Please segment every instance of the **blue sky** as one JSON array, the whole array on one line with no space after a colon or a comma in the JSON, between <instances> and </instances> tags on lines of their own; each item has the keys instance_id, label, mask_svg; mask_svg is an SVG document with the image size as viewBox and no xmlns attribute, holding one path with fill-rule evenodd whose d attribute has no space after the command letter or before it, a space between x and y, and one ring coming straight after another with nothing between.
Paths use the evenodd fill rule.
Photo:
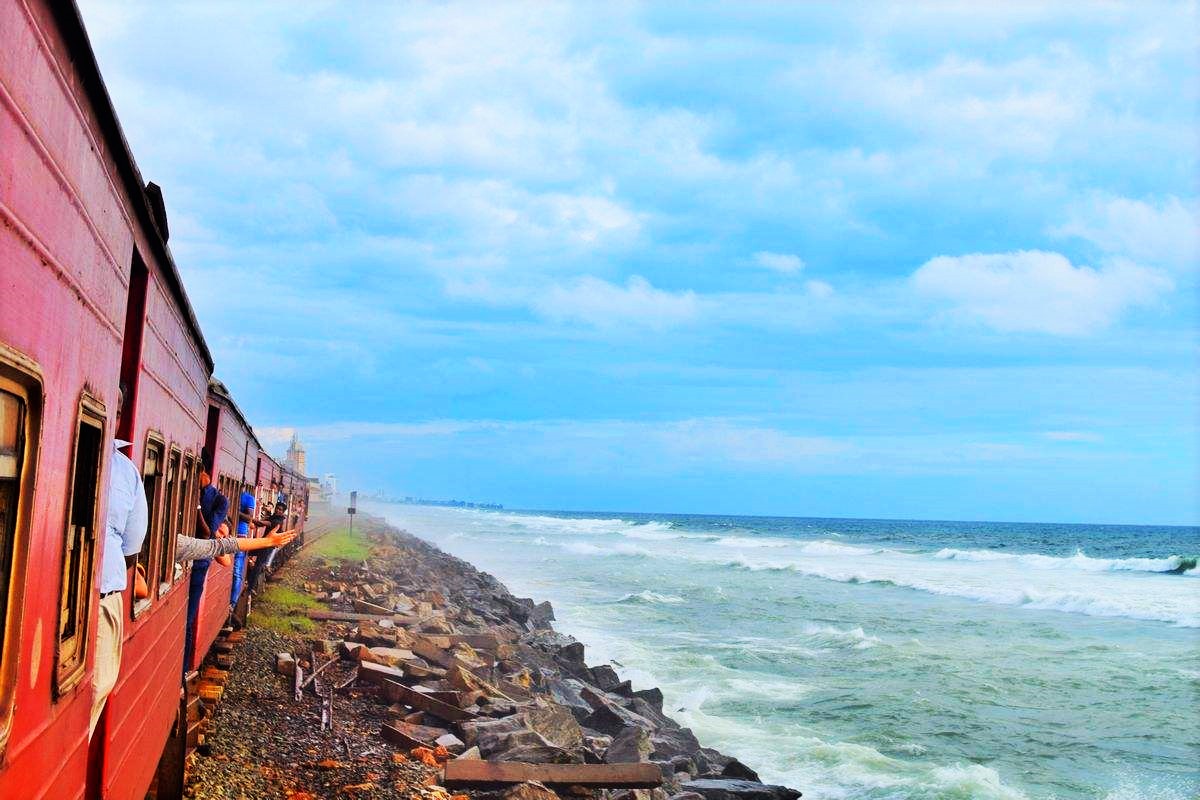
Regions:
<instances>
[{"instance_id":1,"label":"blue sky","mask_svg":"<svg viewBox=\"0 0 1200 800\"><path fill-rule=\"evenodd\" d=\"M1197 339L1198 10L1195 3L649 4L148 3L86 0L80 4L111 92L144 175L165 188L174 251L223 378L272 448L298 429L315 471L338 473L343 487L501 502L513 507L890 517L1187 523L1200 522Z\"/></svg>"}]
</instances>

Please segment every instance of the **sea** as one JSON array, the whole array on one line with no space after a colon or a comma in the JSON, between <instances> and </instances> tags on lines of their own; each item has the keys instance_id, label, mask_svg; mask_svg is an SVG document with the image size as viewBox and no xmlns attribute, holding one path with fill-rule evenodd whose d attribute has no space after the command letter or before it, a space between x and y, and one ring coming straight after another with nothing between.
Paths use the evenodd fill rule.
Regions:
<instances>
[{"instance_id":1,"label":"sea","mask_svg":"<svg viewBox=\"0 0 1200 800\"><path fill-rule=\"evenodd\" d=\"M553 602L556 628L586 643L589 663L610 663L637 688L661 687L666 710L707 744L741 759L770 781L800 789L805 797L881 800L1019 799L1195 800L1200 790L1200 528L1174 527L788 518L622 513L509 512L376 503L368 510L497 576L516 594Z\"/></svg>"}]
</instances>

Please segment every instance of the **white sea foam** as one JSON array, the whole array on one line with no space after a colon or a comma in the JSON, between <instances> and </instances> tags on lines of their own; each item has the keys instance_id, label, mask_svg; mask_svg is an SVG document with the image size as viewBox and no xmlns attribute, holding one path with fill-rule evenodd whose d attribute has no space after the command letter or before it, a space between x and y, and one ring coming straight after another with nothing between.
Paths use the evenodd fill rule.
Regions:
<instances>
[{"instance_id":1,"label":"white sea foam","mask_svg":"<svg viewBox=\"0 0 1200 800\"><path fill-rule=\"evenodd\" d=\"M576 555L593 556L625 556L644 557L653 556L654 554L641 547L626 543L616 543L612 545L604 546L586 542L569 542L562 545L563 549Z\"/></svg>"},{"instance_id":2,"label":"white sea foam","mask_svg":"<svg viewBox=\"0 0 1200 800\"><path fill-rule=\"evenodd\" d=\"M1036 554L1003 553L992 550L965 550L946 548L935 552L933 558L949 560L986 562L990 561L1015 562L1037 569L1070 569L1091 572L1118 571L1167 573L1181 570L1195 560L1175 555L1164 558L1137 558L1111 559L1089 557L1080 549L1071 557L1059 557ZM1182 572L1186 575L1196 573L1193 567Z\"/></svg>"},{"instance_id":3,"label":"white sea foam","mask_svg":"<svg viewBox=\"0 0 1200 800\"><path fill-rule=\"evenodd\" d=\"M701 555L688 555L694 561L751 570L788 572L845 583L892 585L940 595L1005 605L1082 614L1100 617L1118 617L1171 623L1184 627L1200 627L1200 597L1195 582L1147 572L1112 571L1083 574L1069 570L1032 571L1019 561L961 562L931 559L921 555L882 549L854 559L840 558L822 544L821 551L834 557L797 558L791 555L749 557L741 553L732 559Z\"/></svg>"},{"instance_id":4,"label":"white sea foam","mask_svg":"<svg viewBox=\"0 0 1200 800\"><path fill-rule=\"evenodd\" d=\"M796 549L805 554L823 556L857 556L872 555L888 551L878 548L870 548L847 545L827 540L817 540L815 541L803 541L796 544Z\"/></svg>"},{"instance_id":5,"label":"white sea foam","mask_svg":"<svg viewBox=\"0 0 1200 800\"><path fill-rule=\"evenodd\" d=\"M844 629L829 625L808 624L801 629L804 635L833 646L848 647L855 649L867 649L882 643L879 638L866 634L861 626Z\"/></svg>"},{"instance_id":6,"label":"white sea foam","mask_svg":"<svg viewBox=\"0 0 1200 800\"><path fill-rule=\"evenodd\" d=\"M479 525L490 527L508 527L515 530L524 530L554 536L579 536L628 535L632 532L646 538L661 534L665 538L672 538L669 534L673 526L671 522L638 522L617 518L558 517L545 515L496 512L486 512L486 516L474 521Z\"/></svg>"},{"instance_id":7,"label":"white sea foam","mask_svg":"<svg viewBox=\"0 0 1200 800\"><path fill-rule=\"evenodd\" d=\"M794 542L784 539L765 537L737 536L718 537L713 543L719 546L727 547L764 548L782 548L792 546Z\"/></svg>"},{"instance_id":8,"label":"white sea foam","mask_svg":"<svg viewBox=\"0 0 1200 800\"><path fill-rule=\"evenodd\" d=\"M627 593L615 601L616 603L636 602L669 604L680 604L686 602L683 598L673 595L659 593L648 590L644 590L636 593Z\"/></svg>"}]
</instances>

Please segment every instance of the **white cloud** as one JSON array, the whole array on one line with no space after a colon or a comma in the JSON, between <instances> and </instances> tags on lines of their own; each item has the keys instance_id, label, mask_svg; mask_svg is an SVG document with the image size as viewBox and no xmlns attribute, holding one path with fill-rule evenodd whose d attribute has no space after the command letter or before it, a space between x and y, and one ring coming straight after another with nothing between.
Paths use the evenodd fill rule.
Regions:
<instances>
[{"instance_id":1,"label":"white cloud","mask_svg":"<svg viewBox=\"0 0 1200 800\"><path fill-rule=\"evenodd\" d=\"M1105 252L1125 256L1140 262L1182 269L1196 269L1200 264L1200 205L1195 198L1186 201L1172 195L1155 201L1144 201L1106 194L1097 194L1073 208L1066 223L1051 230L1052 234L1067 237L1077 237L1092 243Z\"/></svg>"},{"instance_id":2,"label":"white cloud","mask_svg":"<svg viewBox=\"0 0 1200 800\"><path fill-rule=\"evenodd\" d=\"M920 294L948 302L955 317L981 323L1001 332L1029 332L1077 336L1092 333L1112 325L1128 308L1150 305L1174 285L1167 274L1126 260L1113 260L1098 268L1075 266L1059 253L1039 251L1019 251L1007 253L935 257L920 267L911 277L912 284Z\"/></svg>"},{"instance_id":3,"label":"white cloud","mask_svg":"<svg viewBox=\"0 0 1200 800\"><path fill-rule=\"evenodd\" d=\"M798 273L806 266L804 261L799 257L793 254L778 253L765 251L761 251L754 254L754 263L758 266L777 272L785 274L791 274Z\"/></svg>"},{"instance_id":4,"label":"white cloud","mask_svg":"<svg viewBox=\"0 0 1200 800\"><path fill-rule=\"evenodd\" d=\"M703 310L703 300L692 291L672 292L655 288L642 276L633 276L622 286L591 276L581 276L569 282L537 286L500 283L486 278L453 278L445 283L445 292L448 297L500 307L525 307L541 317L558 323L576 323L605 330L638 329L663 330L693 321Z\"/></svg>"},{"instance_id":5,"label":"white cloud","mask_svg":"<svg viewBox=\"0 0 1200 800\"><path fill-rule=\"evenodd\" d=\"M630 327L661 330L691 321L697 316L700 306L697 296L691 291L675 293L654 288L645 278L633 275L623 287L591 276L585 276L568 285L555 285L538 293L529 304L537 313L551 320L565 322L579 322L599 328L613 328Z\"/></svg>"},{"instance_id":6,"label":"white cloud","mask_svg":"<svg viewBox=\"0 0 1200 800\"><path fill-rule=\"evenodd\" d=\"M1048 431L1043 434L1043 437L1051 441L1087 443L1097 443L1103 441L1103 437L1097 433L1080 431Z\"/></svg>"},{"instance_id":7,"label":"white cloud","mask_svg":"<svg viewBox=\"0 0 1200 800\"><path fill-rule=\"evenodd\" d=\"M834 289L829 283L818 280L810 280L805 283L805 290L810 297L817 299L825 299L831 297L834 293Z\"/></svg>"}]
</instances>

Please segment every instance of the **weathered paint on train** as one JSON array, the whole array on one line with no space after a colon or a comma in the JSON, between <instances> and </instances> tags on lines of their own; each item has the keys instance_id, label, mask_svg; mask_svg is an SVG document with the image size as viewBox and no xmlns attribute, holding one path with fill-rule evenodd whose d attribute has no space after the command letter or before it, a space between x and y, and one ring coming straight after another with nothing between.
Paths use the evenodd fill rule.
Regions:
<instances>
[{"instance_id":1,"label":"weathered paint on train","mask_svg":"<svg viewBox=\"0 0 1200 800\"><path fill-rule=\"evenodd\" d=\"M192 533L199 456L206 443L213 363L166 244L167 221L156 186L145 184L125 142L74 3L46 0L0 2L0 389L9 388L25 401L23 462L0 664L0 798L63 800L83 797L142 798L148 790L179 708L188 571L174 566L173 533ZM150 598L132 606L130 589L124 593L124 650L120 675L89 752L88 730L104 523L120 382L129 384L132 406L121 426L133 445L124 452L143 470L150 452L162 453L152 484L157 528L147 533ZM264 453L226 392L221 411L229 411L216 433L215 474L254 484L259 493L304 483ZM67 541L78 532L76 554L93 548L90 569L79 568L80 611L62 635L81 644L78 668L60 646L60 612ZM229 569L207 581L213 600L197 638L198 661L209 648L228 610ZM94 471L75 470L77 451L98 440ZM68 502L83 479L91 505ZM264 471L273 483L258 483Z\"/></svg>"}]
</instances>

